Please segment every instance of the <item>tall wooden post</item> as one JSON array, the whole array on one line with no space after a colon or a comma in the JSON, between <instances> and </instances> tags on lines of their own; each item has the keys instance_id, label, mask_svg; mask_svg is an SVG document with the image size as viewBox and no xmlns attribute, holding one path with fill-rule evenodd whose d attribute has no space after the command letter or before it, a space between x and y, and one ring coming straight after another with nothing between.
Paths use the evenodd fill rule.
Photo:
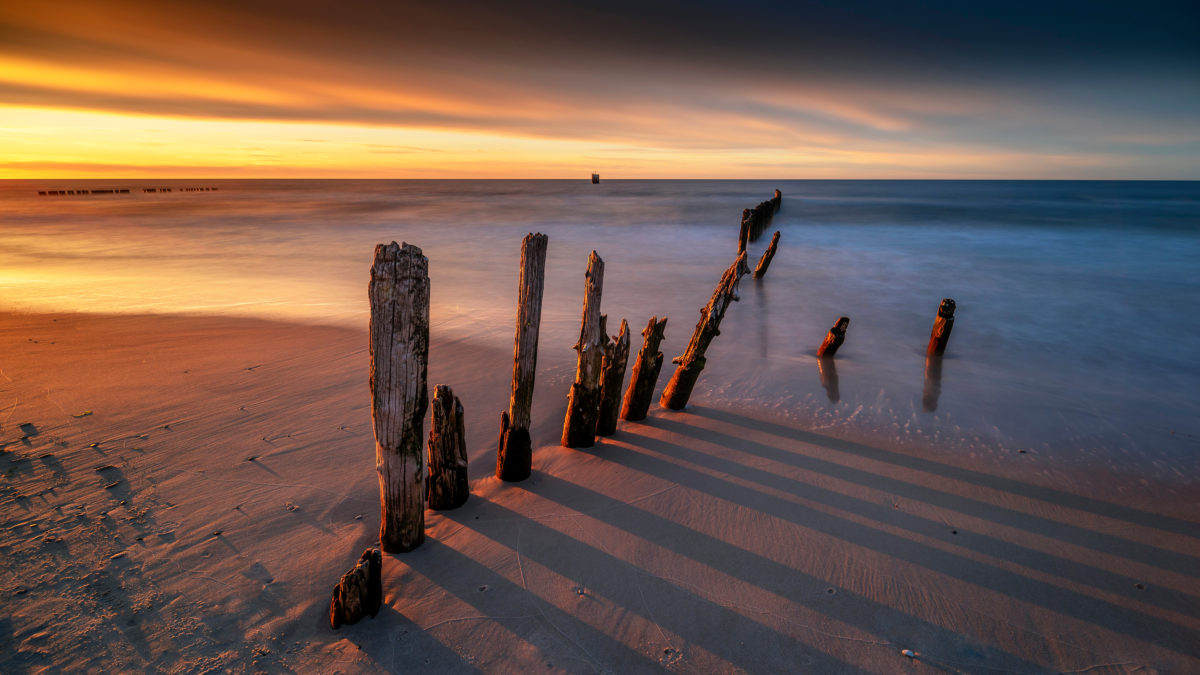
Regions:
<instances>
[{"instance_id":1,"label":"tall wooden post","mask_svg":"<svg viewBox=\"0 0 1200 675\"><path fill-rule=\"evenodd\" d=\"M829 331L827 335L817 351L817 357L824 359L832 359L835 355L838 349L844 342L849 322L849 317L840 317Z\"/></svg>"},{"instance_id":2,"label":"tall wooden post","mask_svg":"<svg viewBox=\"0 0 1200 675\"><path fill-rule=\"evenodd\" d=\"M600 378L603 354L603 343L606 338L601 324L600 311L604 266L603 262L596 252L592 251L590 255L585 280L585 290L580 337L574 348L578 353L576 376L568 397L568 405L563 427L561 444L566 447L590 447L594 445L600 395Z\"/></svg>"},{"instance_id":3,"label":"tall wooden post","mask_svg":"<svg viewBox=\"0 0 1200 675\"><path fill-rule=\"evenodd\" d=\"M531 423L531 408L534 389L538 340L548 236L540 233L530 233L522 241L521 266L518 291L518 307L514 345L514 363L509 410L502 414L497 456L496 477L506 481L519 481L529 477L531 470L531 442L529 427Z\"/></svg>"},{"instance_id":4,"label":"tall wooden post","mask_svg":"<svg viewBox=\"0 0 1200 675\"><path fill-rule=\"evenodd\" d=\"M719 334L719 325L729 304L737 299L737 285L741 277L749 272L746 262L746 253L742 252L734 263L724 273L707 306L701 310L701 316L684 354L672 360L678 366L663 392L660 402L661 407L678 410L686 406L693 388L706 362L704 354L711 341Z\"/></svg>"},{"instance_id":5,"label":"tall wooden post","mask_svg":"<svg viewBox=\"0 0 1200 675\"><path fill-rule=\"evenodd\" d=\"M946 298L941 301L933 326L929 343L927 349L927 355L940 355L944 354L954 323L954 317L956 306L954 299Z\"/></svg>"},{"instance_id":6,"label":"tall wooden post","mask_svg":"<svg viewBox=\"0 0 1200 675\"><path fill-rule=\"evenodd\" d=\"M449 510L463 505L469 497L468 460L465 439L464 410L458 398L447 385L440 384L435 386L433 400L433 412L428 444L429 473L427 483L427 501L430 508L436 510Z\"/></svg>"},{"instance_id":7,"label":"tall wooden post","mask_svg":"<svg viewBox=\"0 0 1200 675\"><path fill-rule=\"evenodd\" d=\"M376 246L369 287L371 314L369 336L373 426L376 439L376 457L381 499L380 544L385 553L410 551L423 541L424 525L425 470L423 460L423 419L428 406L427 369L429 342L429 292L428 261L419 248L406 244L392 244Z\"/></svg>"},{"instance_id":8,"label":"tall wooden post","mask_svg":"<svg viewBox=\"0 0 1200 675\"><path fill-rule=\"evenodd\" d=\"M602 378L601 395L596 434L600 436L610 436L615 433L621 404L621 390L628 361L630 342L627 322L622 318L619 334L610 342L606 342L602 368Z\"/></svg>"},{"instance_id":9,"label":"tall wooden post","mask_svg":"<svg viewBox=\"0 0 1200 675\"><path fill-rule=\"evenodd\" d=\"M654 315L642 332L644 342L632 369L629 385L624 398L621 414L622 419L633 421L645 419L662 365L664 356L659 347L664 335L667 316L660 320Z\"/></svg>"},{"instance_id":10,"label":"tall wooden post","mask_svg":"<svg viewBox=\"0 0 1200 675\"><path fill-rule=\"evenodd\" d=\"M742 218L740 226L738 246L738 255L746 250L747 242L749 240L751 227L753 220L751 209L743 209Z\"/></svg>"},{"instance_id":11,"label":"tall wooden post","mask_svg":"<svg viewBox=\"0 0 1200 675\"><path fill-rule=\"evenodd\" d=\"M780 237L780 232L776 230L770 243L760 259L753 273L754 279L760 279L765 275L770 264L775 254Z\"/></svg>"}]
</instances>

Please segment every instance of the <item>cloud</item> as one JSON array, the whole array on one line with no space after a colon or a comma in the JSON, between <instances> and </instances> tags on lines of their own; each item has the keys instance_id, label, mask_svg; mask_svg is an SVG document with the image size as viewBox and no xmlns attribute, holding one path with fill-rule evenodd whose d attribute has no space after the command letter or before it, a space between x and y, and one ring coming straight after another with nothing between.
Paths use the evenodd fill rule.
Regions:
<instances>
[{"instance_id":1,"label":"cloud","mask_svg":"<svg viewBox=\"0 0 1200 675\"><path fill-rule=\"evenodd\" d=\"M767 154L783 151L812 159L832 149L913 157L910 167L940 153L996 154L1012 149L1049 156L1096 153L1152 129L1160 136L1194 138L1200 113L1198 14L1186 3L1153 3L1131 7L1093 2L973 4L934 2L915 7L878 2L743 4L704 2L495 3L472 0L432 3L238 1L151 3L146 0L66 1L49 4L7 3L0 10L0 100L6 105L184 119L305 124L511 136L522 139L598 144L636 156L716 157L718 153L753 152L765 158L738 166L773 166ZM1165 146L1140 145L1139 172ZM1181 168L1188 177L1200 174L1199 161ZM505 158L490 158L495 167L512 166ZM409 154L401 142L389 154Z\"/></svg>"}]
</instances>

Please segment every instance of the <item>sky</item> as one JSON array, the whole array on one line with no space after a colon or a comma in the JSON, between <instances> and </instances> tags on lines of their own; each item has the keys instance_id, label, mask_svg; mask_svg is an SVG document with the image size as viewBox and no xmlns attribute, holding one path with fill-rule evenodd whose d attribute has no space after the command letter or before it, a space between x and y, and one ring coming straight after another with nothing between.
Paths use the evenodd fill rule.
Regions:
<instances>
[{"instance_id":1,"label":"sky","mask_svg":"<svg viewBox=\"0 0 1200 675\"><path fill-rule=\"evenodd\" d=\"M452 0L433 2L206 0L79 2L0 2L0 178L265 177L364 178L585 178L594 170L609 178L869 178L1200 179L1200 7L1194 2L756 2L594 0L588 3Z\"/></svg>"}]
</instances>

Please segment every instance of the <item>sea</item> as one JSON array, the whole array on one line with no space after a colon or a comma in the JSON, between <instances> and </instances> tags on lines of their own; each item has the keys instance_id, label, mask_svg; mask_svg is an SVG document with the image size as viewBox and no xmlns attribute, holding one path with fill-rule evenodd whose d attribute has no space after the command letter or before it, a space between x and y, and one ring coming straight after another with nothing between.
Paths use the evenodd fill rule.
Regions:
<instances>
[{"instance_id":1,"label":"sea","mask_svg":"<svg viewBox=\"0 0 1200 675\"><path fill-rule=\"evenodd\" d=\"M602 306L611 334L626 319L635 355L650 316L667 316L666 359L680 355L721 274L735 260L741 212L782 191L782 209L749 251L752 267L775 231L781 232L778 251L764 279L744 278L708 355L693 401L698 406L738 408L821 433L872 443L931 448L992 461L1057 461L1091 470L1129 472L1155 480L1195 482L1200 463L1200 182L764 180L575 180L0 180L0 310L227 315L363 328L368 324L367 284L374 246L391 240L417 245L430 260L432 339L466 340L504 351L512 348L520 241L530 231L550 236L538 368L563 375L573 369L588 252L595 250L605 262ZM954 298L958 310L946 353L935 373L924 354L941 299ZM832 369L817 362L815 350L840 316L850 317L848 334Z\"/></svg>"}]
</instances>

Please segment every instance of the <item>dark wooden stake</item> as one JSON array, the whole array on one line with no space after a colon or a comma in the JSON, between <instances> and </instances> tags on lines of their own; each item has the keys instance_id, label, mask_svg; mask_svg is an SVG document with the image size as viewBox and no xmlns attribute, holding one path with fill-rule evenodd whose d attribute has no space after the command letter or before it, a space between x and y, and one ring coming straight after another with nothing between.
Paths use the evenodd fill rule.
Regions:
<instances>
[{"instance_id":1,"label":"dark wooden stake","mask_svg":"<svg viewBox=\"0 0 1200 675\"><path fill-rule=\"evenodd\" d=\"M371 311L370 336L370 386L372 394L372 410L381 498L380 544L385 552L394 553L412 550L424 540L425 469L423 463L423 420L428 406L427 369L429 342L429 293L428 260L416 246L393 243L376 247L369 288Z\"/></svg>"},{"instance_id":2,"label":"dark wooden stake","mask_svg":"<svg viewBox=\"0 0 1200 675\"><path fill-rule=\"evenodd\" d=\"M621 390L627 366L630 346L630 340L627 322L622 318L619 334L606 344L602 367L601 399L596 434L600 436L610 436L615 433L621 405Z\"/></svg>"},{"instance_id":3,"label":"dark wooden stake","mask_svg":"<svg viewBox=\"0 0 1200 675\"><path fill-rule=\"evenodd\" d=\"M927 349L927 355L940 355L944 354L954 323L954 317L956 306L954 299L946 298L941 301L933 326L929 343Z\"/></svg>"},{"instance_id":4,"label":"dark wooden stake","mask_svg":"<svg viewBox=\"0 0 1200 675\"><path fill-rule=\"evenodd\" d=\"M622 405L621 418L630 421L642 420L646 417L664 358L659 346L663 338L667 320L666 316L660 320L654 315L642 333L644 341L640 351L633 365L629 384Z\"/></svg>"},{"instance_id":5,"label":"dark wooden stake","mask_svg":"<svg viewBox=\"0 0 1200 675\"><path fill-rule=\"evenodd\" d=\"M749 238L751 227L753 222L752 209L743 209L742 218L740 226L738 246L738 255L746 250L747 242Z\"/></svg>"},{"instance_id":6,"label":"dark wooden stake","mask_svg":"<svg viewBox=\"0 0 1200 675\"><path fill-rule=\"evenodd\" d=\"M457 508L465 503L469 497L468 462L465 438L464 409L450 387L440 384L435 386L432 404L433 413L428 445L429 472L427 486L427 501L429 508L436 510L447 510Z\"/></svg>"},{"instance_id":7,"label":"dark wooden stake","mask_svg":"<svg viewBox=\"0 0 1200 675\"><path fill-rule=\"evenodd\" d=\"M844 342L849 322L849 317L840 317L829 331L827 335L817 351L817 357L832 359L839 348Z\"/></svg>"},{"instance_id":8,"label":"dark wooden stake","mask_svg":"<svg viewBox=\"0 0 1200 675\"><path fill-rule=\"evenodd\" d=\"M382 557L379 549L367 549L361 556L356 566L344 574L333 589L329 612L330 627L336 629L343 625L354 624L365 616L376 616L382 604L382 590L381 577Z\"/></svg>"},{"instance_id":9,"label":"dark wooden stake","mask_svg":"<svg viewBox=\"0 0 1200 675\"><path fill-rule=\"evenodd\" d=\"M522 244L512 383L509 410L502 414L501 429L498 444L496 476L505 481L519 481L528 478L531 472L531 440L529 430L535 379L537 350L548 238L546 234L527 234Z\"/></svg>"},{"instance_id":10,"label":"dark wooden stake","mask_svg":"<svg viewBox=\"0 0 1200 675\"><path fill-rule=\"evenodd\" d=\"M754 279L760 279L765 275L770 264L775 254L780 237L780 232L776 230L770 243L760 259L753 273Z\"/></svg>"},{"instance_id":11,"label":"dark wooden stake","mask_svg":"<svg viewBox=\"0 0 1200 675\"><path fill-rule=\"evenodd\" d=\"M724 273L707 306L701 310L701 316L684 354L672 360L678 366L665 388L660 401L662 407L677 410L684 409L689 399L693 388L706 362L704 354L711 341L719 334L719 325L730 303L737 300L737 288L739 279L749 272L746 262L746 254L744 251Z\"/></svg>"},{"instance_id":12,"label":"dark wooden stake","mask_svg":"<svg viewBox=\"0 0 1200 675\"><path fill-rule=\"evenodd\" d=\"M835 403L840 401L839 380L835 360L831 358L818 358L817 361L820 381L822 386L825 390L830 401Z\"/></svg>"},{"instance_id":13,"label":"dark wooden stake","mask_svg":"<svg viewBox=\"0 0 1200 675\"><path fill-rule=\"evenodd\" d=\"M585 293L580 338L574 348L578 353L576 376L568 397L568 405L563 427L561 444L566 447L590 447L594 445L600 397L600 378L603 355L603 344L606 339L601 321L600 312L604 265L597 252L591 251L585 281Z\"/></svg>"}]
</instances>

